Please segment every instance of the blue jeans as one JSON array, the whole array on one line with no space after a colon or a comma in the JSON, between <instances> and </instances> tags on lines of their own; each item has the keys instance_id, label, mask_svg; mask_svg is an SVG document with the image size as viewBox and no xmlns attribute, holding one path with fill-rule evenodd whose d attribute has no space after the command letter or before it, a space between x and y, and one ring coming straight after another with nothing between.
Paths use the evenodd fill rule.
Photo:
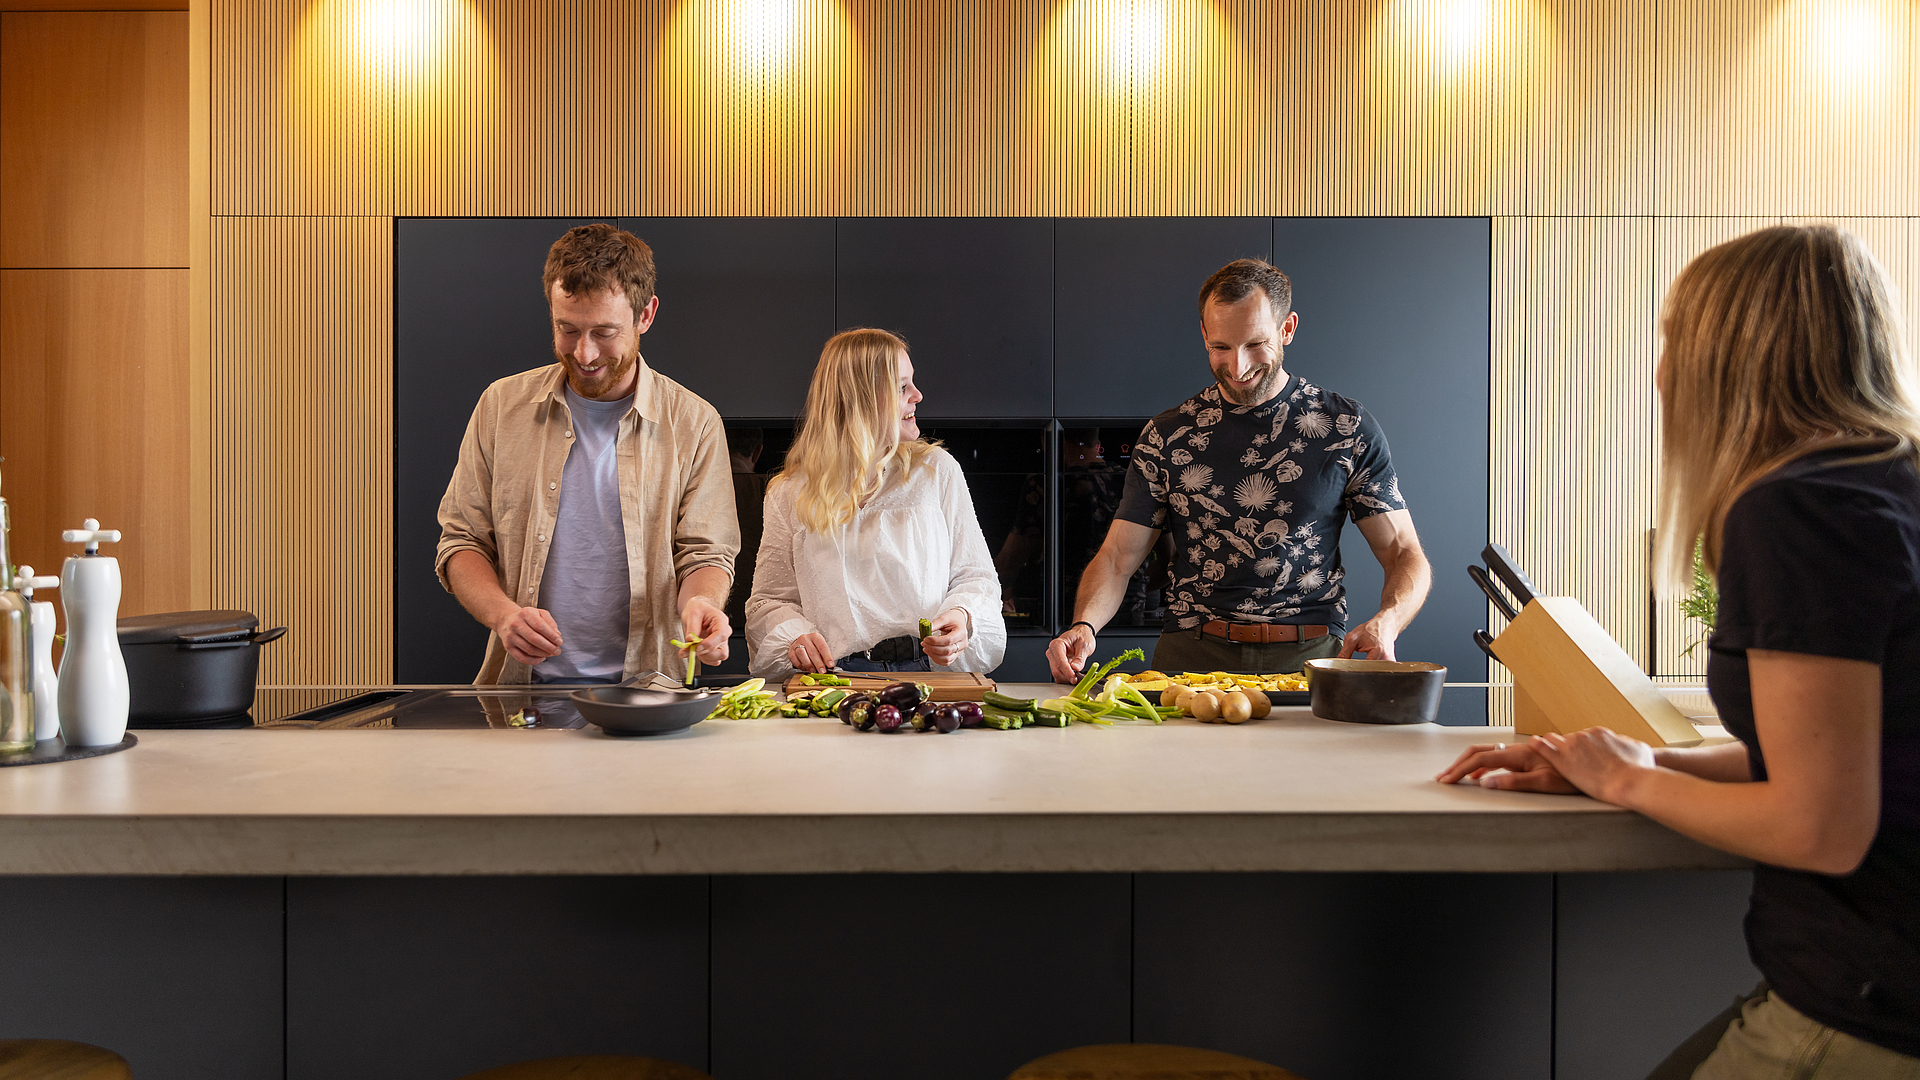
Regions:
<instances>
[{"instance_id":1,"label":"blue jeans","mask_svg":"<svg viewBox=\"0 0 1920 1080\"><path fill-rule=\"evenodd\" d=\"M835 663L840 670L854 672L923 672L931 670L931 663L929 658L922 656L914 660L893 662L869 660L859 655L850 655L839 659Z\"/></svg>"}]
</instances>

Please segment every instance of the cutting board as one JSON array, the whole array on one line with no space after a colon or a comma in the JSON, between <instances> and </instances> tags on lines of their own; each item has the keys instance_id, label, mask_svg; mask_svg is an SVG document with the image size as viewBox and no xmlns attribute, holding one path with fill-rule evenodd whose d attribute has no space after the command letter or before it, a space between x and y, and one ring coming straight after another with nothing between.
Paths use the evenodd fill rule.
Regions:
<instances>
[{"instance_id":1,"label":"cutting board","mask_svg":"<svg viewBox=\"0 0 1920 1080\"><path fill-rule=\"evenodd\" d=\"M986 693L997 688L995 681L983 675L967 672L935 672L861 673L839 673L850 679L852 684L848 689L865 692L876 691L894 682L909 681L923 683L933 688L932 701L981 701ZM801 675L795 674L785 683L784 690L790 694L800 690L815 689L800 683Z\"/></svg>"}]
</instances>

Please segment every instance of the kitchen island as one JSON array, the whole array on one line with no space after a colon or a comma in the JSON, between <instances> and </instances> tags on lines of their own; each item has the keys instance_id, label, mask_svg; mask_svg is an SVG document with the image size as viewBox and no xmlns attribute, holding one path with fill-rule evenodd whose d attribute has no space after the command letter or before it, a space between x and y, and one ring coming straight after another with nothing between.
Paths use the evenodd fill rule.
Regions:
<instances>
[{"instance_id":1,"label":"kitchen island","mask_svg":"<svg viewBox=\"0 0 1920 1080\"><path fill-rule=\"evenodd\" d=\"M0 909L36 929L8 953L26 1004L0 1033L76 1038L120 1049L144 1080L175 1077L442 1078L520 1057L624 1051L684 1060L726 1080L851 1077L994 1080L1027 1058L1077 1043L1138 1040L1209 1045L1277 1062L1315 1080L1401 1076L1578 1080L1641 1071L1751 979L1739 938L1745 865L1632 814L1587 800L1438 786L1430 778L1468 743L1510 738L1505 729L1346 725L1283 708L1264 721L879 735L825 720L706 721L676 736L617 740L592 729L142 730L138 747L100 759L0 770Z\"/></svg>"},{"instance_id":2,"label":"kitchen island","mask_svg":"<svg viewBox=\"0 0 1920 1080\"><path fill-rule=\"evenodd\" d=\"M1640 816L1588 800L1437 785L1430 778L1473 742L1512 740L1510 729L1356 725L1320 720L1300 706L1236 727L1191 721L880 735L822 719L709 720L675 736L621 739L588 729L143 731L136 749L97 760L0 772L1 874L663 874L949 872L1581 871L1739 868L1744 862L1678 836ZM1011 685L1015 695L1057 694L1055 687Z\"/></svg>"}]
</instances>

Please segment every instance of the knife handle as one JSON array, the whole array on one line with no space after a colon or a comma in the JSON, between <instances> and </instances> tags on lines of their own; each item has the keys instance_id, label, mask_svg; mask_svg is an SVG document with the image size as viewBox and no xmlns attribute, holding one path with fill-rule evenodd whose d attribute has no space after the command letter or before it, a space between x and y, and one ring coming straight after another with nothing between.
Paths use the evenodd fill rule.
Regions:
<instances>
[{"instance_id":1,"label":"knife handle","mask_svg":"<svg viewBox=\"0 0 1920 1080\"><path fill-rule=\"evenodd\" d=\"M1499 659L1492 646L1494 639L1485 629L1475 630L1473 635L1476 645L1490 658L1498 663Z\"/></svg>"},{"instance_id":2,"label":"knife handle","mask_svg":"<svg viewBox=\"0 0 1920 1080\"><path fill-rule=\"evenodd\" d=\"M1483 551L1483 559L1494 575L1499 578L1522 608L1536 598L1537 590L1527 575L1519 569L1510 553L1499 543L1490 543Z\"/></svg>"},{"instance_id":3,"label":"knife handle","mask_svg":"<svg viewBox=\"0 0 1920 1080\"><path fill-rule=\"evenodd\" d=\"M1518 617L1518 610L1499 590L1493 583L1486 570L1477 565L1469 565L1467 571L1470 577L1494 605L1509 621Z\"/></svg>"}]
</instances>

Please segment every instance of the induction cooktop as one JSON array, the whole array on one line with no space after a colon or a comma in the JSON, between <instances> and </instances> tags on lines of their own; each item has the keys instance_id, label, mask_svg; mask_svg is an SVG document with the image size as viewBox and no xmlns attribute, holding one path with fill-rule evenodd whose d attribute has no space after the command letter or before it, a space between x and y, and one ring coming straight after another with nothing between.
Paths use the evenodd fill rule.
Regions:
<instances>
[{"instance_id":1,"label":"induction cooktop","mask_svg":"<svg viewBox=\"0 0 1920 1080\"><path fill-rule=\"evenodd\" d=\"M370 729L578 728L587 726L568 696L578 686L544 685L502 687L462 685L401 685L382 687L311 687L263 686L257 689L251 712L237 716L165 724L153 723L129 725L136 728L329 730ZM678 685L656 675L648 682L678 689Z\"/></svg>"}]
</instances>

